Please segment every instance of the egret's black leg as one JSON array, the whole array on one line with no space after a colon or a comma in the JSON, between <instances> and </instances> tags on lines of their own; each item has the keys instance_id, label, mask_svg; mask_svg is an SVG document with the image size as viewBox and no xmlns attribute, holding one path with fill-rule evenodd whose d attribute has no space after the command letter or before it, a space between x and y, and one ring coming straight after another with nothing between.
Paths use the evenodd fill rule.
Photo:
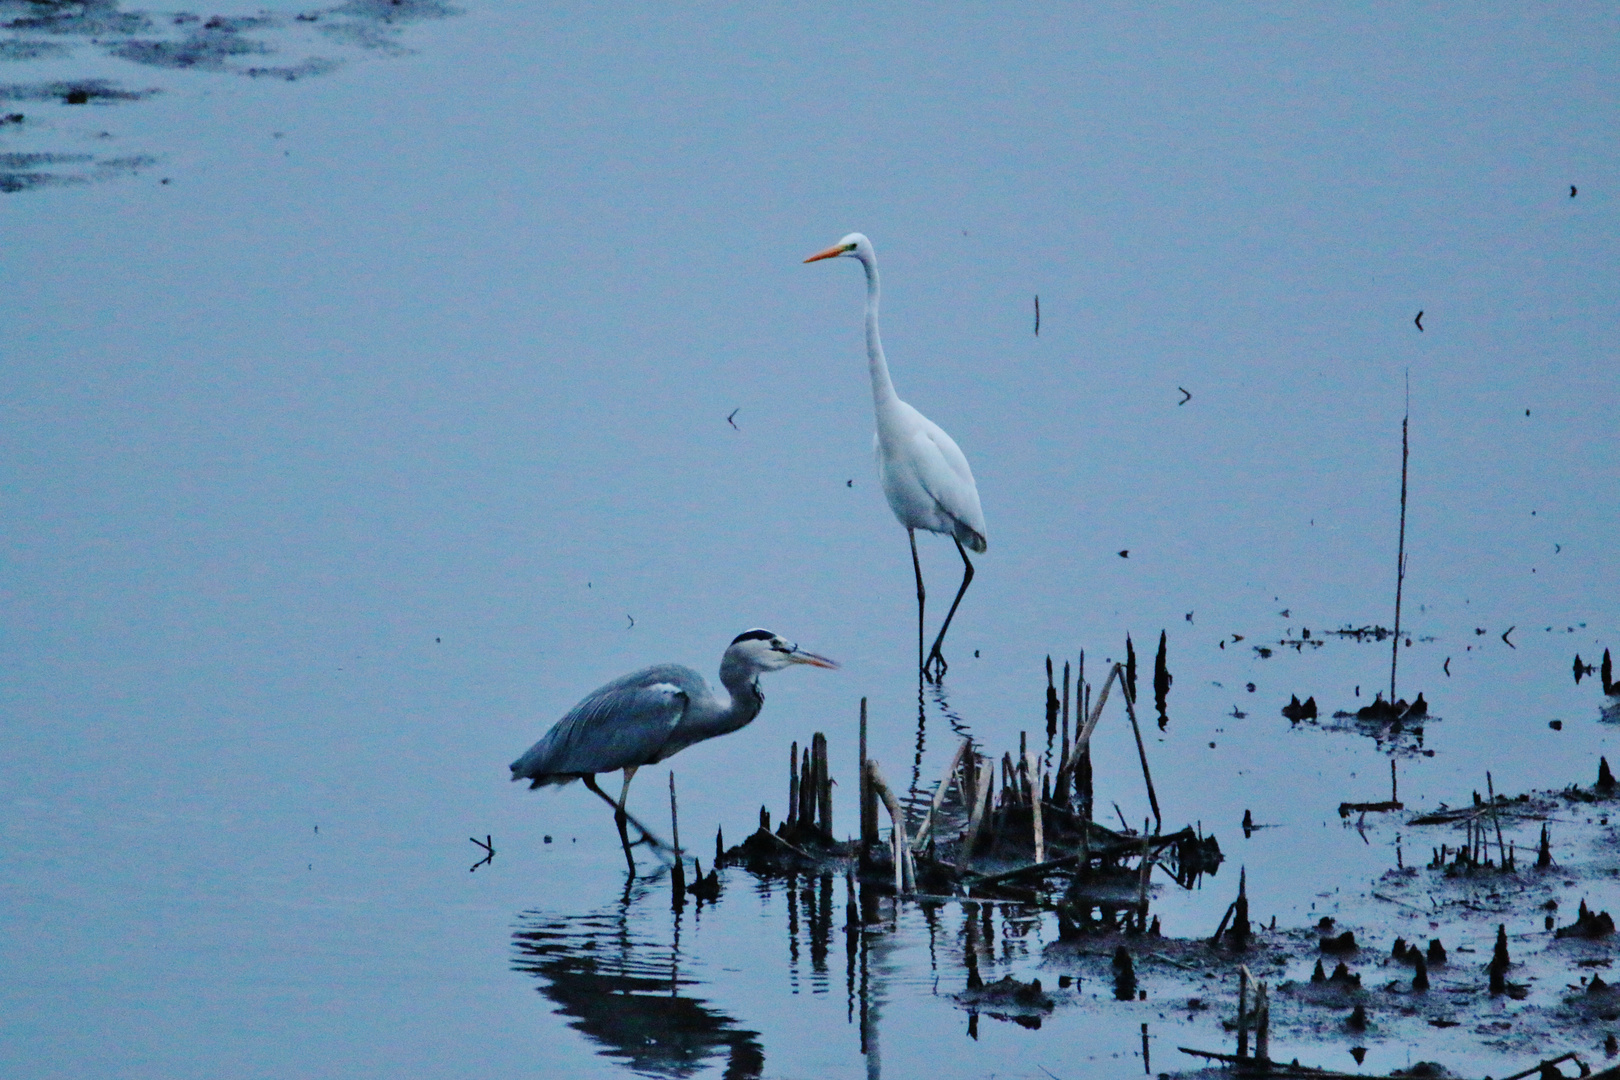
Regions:
<instances>
[{"instance_id":1,"label":"egret's black leg","mask_svg":"<svg viewBox=\"0 0 1620 1080\"><path fill-rule=\"evenodd\" d=\"M918 648L919 674L925 678L927 670L923 661L925 589L921 575L919 558L916 546L914 529L908 528L908 534L915 573L918 607Z\"/></svg>"},{"instance_id":2,"label":"egret's black leg","mask_svg":"<svg viewBox=\"0 0 1620 1080\"><path fill-rule=\"evenodd\" d=\"M974 568L959 540L955 543L964 563L965 571L961 585L928 657L928 663L932 664L937 660L937 667L932 675L932 680L938 682L943 676L948 666L941 652L941 645L959 604L974 576Z\"/></svg>"}]
</instances>

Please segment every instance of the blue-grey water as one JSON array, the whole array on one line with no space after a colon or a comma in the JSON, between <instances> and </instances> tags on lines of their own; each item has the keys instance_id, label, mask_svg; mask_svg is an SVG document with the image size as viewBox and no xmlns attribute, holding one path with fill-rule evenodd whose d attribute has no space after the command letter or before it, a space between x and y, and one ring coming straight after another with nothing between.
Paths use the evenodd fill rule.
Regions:
<instances>
[{"instance_id":1,"label":"blue-grey water","mask_svg":"<svg viewBox=\"0 0 1620 1080\"><path fill-rule=\"evenodd\" d=\"M857 703L870 700L872 753L902 786L935 781L956 736L932 698L919 765L910 556L874 473L857 266L799 261L856 228L873 237L884 274L884 336L898 392L953 434L974 466L990 540L948 641L944 706L995 753L1043 735L1044 657L1086 659L1094 682L1131 633L1144 665L1167 630L1171 721L1147 742L1166 822L1216 832L1230 862L1193 894L1159 886L1166 933L1209 933L1246 868L1255 917L1302 926L1391 866L1397 828L1341 826L1338 802L1386 797L1387 749L1363 736L1292 727L1277 712L1292 694L1351 709L1388 684L1389 642L1281 650L1276 641L1392 620L1402 415L1410 377L1411 454L1400 693L1423 691L1439 718L1398 758L1408 805L1464 800L1490 770L1499 791L1588 783L1617 740L1571 663L1620 646L1617 148L1617 15L1605 8L930 11L513 7L470 3L296 7L249 26L250 4L197 10L198 22L111 4L91 31L26 21L67 6L0 2L0 163L12 178L0 209L0 1073L13 1077L552 1076L1140 1076L1140 1023L1162 1023L1157 997L1123 1005L1083 979L1039 1030L968 1015L946 996L962 988L963 907L889 909L851 976L842 883L762 883L733 868L719 902L672 916L665 877L627 883L609 814L588 793L512 786L505 766L588 690L638 665L681 661L712 677L731 636L764 625L845 665L766 676L766 710L750 728L675 757L683 838L703 856L784 807L787 745L828 733L838 820L853 827ZM1135 747L1115 701L1095 742L1099 813L1146 816ZM1056 926L998 908L993 970L1057 981L1040 957ZM955 587L960 561L943 538L921 537L931 631ZM1209 1017L1154 1045L1152 1071L1184 1067L1176 1036L1214 1049L1225 1037ZM663 823L667 769L637 779L631 808ZM1428 1045L1373 1045L1367 1071L1433 1055ZM1449 1062L1502 1074L1489 1049L1456 1041ZM1279 827L1242 838L1242 812Z\"/></svg>"}]
</instances>

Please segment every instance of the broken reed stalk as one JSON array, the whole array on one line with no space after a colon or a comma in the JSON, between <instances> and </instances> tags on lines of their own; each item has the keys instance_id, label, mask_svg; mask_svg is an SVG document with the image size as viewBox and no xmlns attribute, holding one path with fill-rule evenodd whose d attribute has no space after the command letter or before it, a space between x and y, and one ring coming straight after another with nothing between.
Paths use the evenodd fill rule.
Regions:
<instances>
[{"instance_id":1,"label":"broken reed stalk","mask_svg":"<svg viewBox=\"0 0 1620 1080\"><path fill-rule=\"evenodd\" d=\"M1125 699L1127 711L1132 727L1138 752L1155 821L1155 831L1162 830L1162 818L1147 760L1138 722L1134 712L1134 706L1131 694L1126 694Z\"/></svg>"},{"instance_id":2,"label":"broken reed stalk","mask_svg":"<svg viewBox=\"0 0 1620 1080\"><path fill-rule=\"evenodd\" d=\"M1252 977L1244 964L1239 970L1240 980L1240 990L1238 1002L1237 1033L1237 1058L1247 1058L1249 1045L1248 1016L1248 990Z\"/></svg>"},{"instance_id":3,"label":"broken reed stalk","mask_svg":"<svg viewBox=\"0 0 1620 1080\"><path fill-rule=\"evenodd\" d=\"M862 858L870 860L870 851L877 841L877 810L875 798L870 785L867 769L867 699L863 696L860 707L859 742L860 772L859 788L860 816L860 833Z\"/></svg>"},{"instance_id":4,"label":"broken reed stalk","mask_svg":"<svg viewBox=\"0 0 1620 1080\"><path fill-rule=\"evenodd\" d=\"M674 853L678 866L681 856L681 847L679 837L677 800L675 778L672 769L669 774L669 786L672 822L672 836Z\"/></svg>"},{"instance_id":5,"label":"broken reed stalk","mask_svg":"<svg viewBox=\"0 0 1620 1080\"><path fill-rule=\"evenodd\" d=\"M672 769L669 774L669 790L671 810L674 863L672 869L672 883L673 897L672 902L678 910L684 899L685 889L685 875L678 829L678 811L675 778Z\"/></svg>"},{"instance_id":6,"label":"broken reed stalk","mask_svg":"<svg viewBox=\"0 0 1620 1080\"><path fill-rule=\"evenodd\" d=\"M970 740L965 739L958 746L943 774L928 811L912 843L912 851L921 851L931 830L936 816L958 767L969 750L971 744ZM959 785L959 790L965 792L965 785Z\"/></svg>"},{"instance_id":7,"label":"broken reed stalk","mask_svg":"<svg viewBox=\"0 0 1620 1080\"><path fill-rule=\"evenodd\" d=\"M1070 691L1070 663L1066 660L1064 664L1062 691L1061 716L1061 736L1059 764L1068 758L1069 747Z\"/></svg>"},{"instance_id":8,"label":"broken reed stalk","mask_svg":"<svg viewBox=\"0 0 1620 1080\"><path fill-rule=\"evenodd\" d=\"M966 870L970 864L972 852L991 799L994 775L993 770L980 761L970 759L968 766L974 769L976 774L975 789L976 796L971 813L968 831L958 855L957 866L958 871Z\"/></svg>"},{"instance_id":9,"label":"broken reed stalk","mask_svg":"<svg viewBox=\"0 0 1620 1080\"><path fill-rule=\"evenodd\" d=\"M813 753L815 761L814 771L817 778L817 794L819 826L829 839L834 837L831 783L829 772L828 751L827 739L823 733L818 732L813 735Z\"/></svg>"},{"instance_id":10,"label":"broken reed stalk","mask_svg":"<svg viewBox=\"0 0 1620 1080\"><path fill-rule=\"evenodd\" d=\"M1577 1057L1576 1052L1567 1052L1561 1056L1543 1061L1530 1068L1503 1078L1503 1080L1524 1080L1538 1073L1545 1073L1548 1068Z\"/></svg>"},{"instance_id":11,"label":"broken reed stalk","mask_svg":"<svg viewBox=\"0 0 1620 1080\"><path fill-rule=\"evenodd\" d=\"M1391 667L1390 704L1398 700L1396 694L1396 681L1400 641L1401 606L1405 567L1404 548L1404 539L1407 499L1409 397L1409 374L1408 370L1406 407L1402 425L1402 456L1398 553L1397 585Z\"/></svg>"},{"instance_id":12,"label":"broken reed stalk","mask_svg":"<svg viewBox=\"0 0 1620 1080\"><path fill-rule=\"evenodd\" d=\"M870 786L887 807L892 823L891 844L895 866L896 895L903 895L907 890L908 883L913 890L915 886L915 872L903 816L897 797L885 781L875 759L868 759L868 773Z\"/></svg>"},{"instance_id":13,"label":"broken reed stalk","mask_svg":"<svg viewBox=\"0 0 1620 1080\"><path fill-rule=\"evenodd\" d=\"M1062 767L1065 772L1072 770L1077 764L1082 754L1089 750L1089 743L1107 699L1110 689L1117 678L1122 678L1122 668L1116 663L1108 676L1102 690L1098 695L1096 703L1087 716L1083 729L1077 724L1077 731L1069 760L1064 763Z\"/></svg>"},{"instance_id":14,"label":"broken reed stalk","mask_svg":"<svg viewBox=\"0 0 1620 1080\"><path fill-rule=\"evenodd\" d=\"M1149 882L1153 859L1149 852L1151 839L1148 832L1148 823L1144 818L1143 840L1138 888L1138 902L1139 918L1145 930L1147 919Z\"/></svg>"},{"instance_id":15,"label":"broken reed stalk","mask_svg":"<svg viewBox=\"0 0 1620 1080\"><path fill-rule=\"evenodd\" d=\"M1039 758L1031 752L1026 751L1025 766L1029 773L1033 796L1031 800L1034 850L1034 860L1037 864L1045 861L1044 835L1040 796L1040 765Z\"/></svg>"},{"instance_id":16,"label":"broken reed stalk","mask_svg":"<svg viewBox=\"0 0 1620 1080\"><path fill-rule=\"evenodd\" d=\"M784 824L789 831L793 831L798 819L798 811L800 800L800 780L798 743L793 741L790 748L789 775L789 795L787 815L787 819Z\"/></svg>"},{"instance_id":17,"label":"broken reed stalk","mask_svg":"<svg viewBox=\"0 0 1620 1080\"><path fill-rule=\"evenodd\" d=\"M1048 747L1056 732L1057 722L1060 709L1059 697L1054 683L1054 670L1050 654L1045 660L1048 683L1046 694L1045 716Z\"/></svg>"},{"instance_id":18,"label":"broken reed stalk","mask_svg":"<svg viewBox=\"0 0 1620 1080\"><path fill-rule=\"evenodd\" d=\"M1022 803L1030 803L1032 794L1031 779L1029 768L1029 753L1027 745L1027 732L1020 731L1020 751L1015 768L1015 776L1018 800Z\"/></svg>"},{"instance_id":19,"label":"broken reed stalk","mask_svg":"<svg viewBox=\"0 0 1620 1080\"><path fill-rule=\"evenodd\" d=\"M814 827L816 810L815 779L811 748L808 746L803 749L800 777L800 793L798 822L801 829L807 827Z\"/></svg>"},{"instance_id":20,"label":"broken reed stalk","mask_svg":"<svg viewBox=\"0 0 1620 1080\"><path fill-rule=\"evenodd\" d=\"M1255 1031L1255 1059L1260 1062L1269 1062L1269 996L1266 981L1256 982L1254 1015Z\"/></svg>"},{"instance_id":21,"label":"broken reed stalk","mask_svg":"<svg viewBox=\"0 0 1620 1080\"><path fill-rule=\"evenodd\" d=\"M1487 777L1488 795L1490 799L1490 810L1498 841L1499 857L1499 867L1504 870L1507 868L1507 863L1499 817L1494 795L1494 788L1491 773L1487 770Z\"/></svg>"}]
</instances>

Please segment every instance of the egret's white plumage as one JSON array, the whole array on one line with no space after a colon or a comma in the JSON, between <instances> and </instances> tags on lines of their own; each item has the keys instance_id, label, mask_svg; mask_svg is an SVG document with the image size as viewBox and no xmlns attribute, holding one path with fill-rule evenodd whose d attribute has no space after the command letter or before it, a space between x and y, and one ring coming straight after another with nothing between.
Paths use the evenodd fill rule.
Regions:
<instances>
[{"instance_id":1,"label":"egret's white plumage","mask_svg":"<svg viewBox=\"0 0 1620 1080\"><path fill-rule=\"evenodd\" d=\"M879 334L880 283L874 247L865 235L853 232L829 248L805 260L809 262L844 256L859 260L865 270L867 289L865 328L876 423L874 445L881 482L891 509L910 536L919 603L919 668L926 676L933 661L939 663L934 677L942 676L947 666L939 648L974 571L963 547L982 554L987 548L987 536L979 497L969 464L954 440L941 428L896 395ZM922 625L925 594L917 558L914 531L920 529L953 537L966 566L963 581L926 663L922 658Z\"/></svg>"}]
</instances>

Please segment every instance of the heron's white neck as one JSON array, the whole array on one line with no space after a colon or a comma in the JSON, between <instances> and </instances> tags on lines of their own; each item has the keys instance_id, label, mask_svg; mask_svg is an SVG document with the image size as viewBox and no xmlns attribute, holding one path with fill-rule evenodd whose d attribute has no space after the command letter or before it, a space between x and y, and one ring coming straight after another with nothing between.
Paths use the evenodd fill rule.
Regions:
<instances>
[{"instance_id":1,"label":"heron's white neck","mask_svg":"<svg viewBox=\"0 0 1620 1080\"><path fill-rule=\"evenodd\" d=\"M879 310L880 288L878 271L873 258L862 255L860 260L865 270L867 283L866 326L866 335L869 358L869 368L875 407L880 410L897 399L886 362L879 333Z\"/></svg>"}]
</instances>

